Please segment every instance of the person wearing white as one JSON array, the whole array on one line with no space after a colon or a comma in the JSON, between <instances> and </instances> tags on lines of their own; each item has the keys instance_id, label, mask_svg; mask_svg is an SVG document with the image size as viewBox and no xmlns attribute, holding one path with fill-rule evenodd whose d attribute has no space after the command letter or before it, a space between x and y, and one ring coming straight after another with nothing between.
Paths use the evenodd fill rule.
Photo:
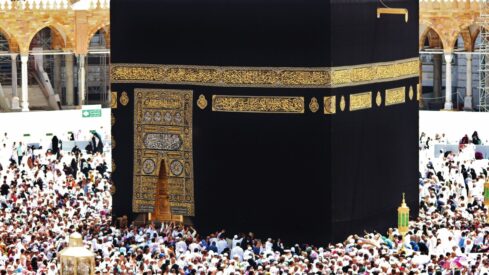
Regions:
<instances>
[{"instance_id":1,"label":"person wearing white","mask_svg":"<svg viewBox=\"0 0 489 275\"><path fill-rule=\"evenodd\" d=\"M228 244L226 240L221 236L217 243L216 244L218 251L219 254L223 253L223 252L227 247L228 249Z\"/></svg>"},{"instance_id":2,"label":"person wearing white","mask_svg":"<svg viewBox=\"0 0 489 275\"><path fill-rule=\"evenodd\" d=\"M240 247L240 243L237 243L235 247L231 249L231 258L235 258L237 256L240 262L241 261L243 260L244 252L242 248Z\"/></svg>"}]
</instances>

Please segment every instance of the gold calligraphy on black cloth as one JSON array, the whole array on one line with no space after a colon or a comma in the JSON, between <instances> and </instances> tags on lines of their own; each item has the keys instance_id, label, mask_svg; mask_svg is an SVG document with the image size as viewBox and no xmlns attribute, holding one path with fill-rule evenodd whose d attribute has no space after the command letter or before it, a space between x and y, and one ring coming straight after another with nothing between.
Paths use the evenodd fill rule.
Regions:
<instances>
[{"instance_id":1,"label":"gold calligraphy on black cloth","mask_svg":"<svg viewBox=\"0 0 489 275\"><path fill-rule=\"evenodd\" d=\"M419 58L405 59L379 63L363 64L341 67L316 67L307 68L285 67L235 67L213 66L181 65L149 64L125 64L115 63L111 65L111 83L141 83L164 84L181 84L230 87L271 87L296 88L300 87L309 88L322 88L351 86L390 81L419 76Z\"/></svg>"},{"instance_id":2,"label":"gold calligraphy on black cloth","mask_svg":"<svg viewBox=\"0 0 489 275\"><path fill-rule=\"evenodd\" d=\"M153 212L160 165L164 163L168 172L169 194L170 207L173 214L189 216L194 216L194 192L192 134L192 90L145 89L135 89L134 136L134 169L133 212Z\"/></svg>"}]
</instances>

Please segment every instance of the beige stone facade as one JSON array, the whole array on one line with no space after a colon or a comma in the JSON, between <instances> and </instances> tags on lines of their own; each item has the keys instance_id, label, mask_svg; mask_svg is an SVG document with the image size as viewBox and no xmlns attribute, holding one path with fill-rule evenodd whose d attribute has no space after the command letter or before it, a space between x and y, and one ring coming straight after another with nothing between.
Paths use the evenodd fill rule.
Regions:
<instances>
[{"instance_id":1,"label":"beige stone facade","mask_svg":"<svg viewBox=\"0 0 489 275\"><path fill-rule=\"evenodd\" d=\"M487 25L487 20L485 16L480 16L489 13L489 2L485 0L419 0L420 11L419 20L420 25L419 40L420 57L422 62L421 78L423 87L427 87L427 93L423 95L422 103L429 103L421 107L428 107L428 109L462 110L485 110L487 105L484 99L484 95L480 92L478 79L480 78L478 67L480 63L480 55L476 52L480 46L481 40L478 36L483 25Z\"/></svg>"},{"instance_id":2,"label":"beige stone facade","mask_svg":"<svg viewBox=\"0 0 489 275\"><path fill-rule=\"evenodd\" d=\"M98 0L92 0L88 1L88 9L77 10L75 6L65 0L63 1L46 0L28 1L20 1L0 0L0 31L9 42L10 52L15 52L23 54L28 54L31 42L35 35L45 27L49 27L53 32L54 36L52 48L55 49L73 52L76 54L87 54L90 38L100 29L104 30L107 46L110 47L110 15L108 1Z\"/></svg>"},{"instance_id":3,"label":"beige stone facade","mask_svg":"<svg viewBox=\"0 0 489 275\"><path fill-rule=\"evenodd\" d=\"M30 106L36 109L50 109L71 108L87 104L106 104L110 101L108 83L108 59L110 52L110 0L0 0L0 33L3 37L0 55L2 64L0 72L2 81L0 89L0 109L8 111L30 111ZM89 50L91 41L93 48ZM17 89L20 85L21 93ZM4 44L6 39L8 47ZM51 29L48 33L46 28ZM97 38L92 41L93 36Z\"/></svg>"},{"instance_id":4,"label":"beige stone facade","mask_svg":"<svg viewBox=\"0 0 489 275\"><path fill-rule=\"evenodd\" d=\"M481 8L485 8L486 4L482 1L464 0L443 0L439 1L427 0L420 0L420 19L419 46L422 50L428 38L430 48L440 48L446 53L453 52L457 40L460 35L463 38L465 50L470 51L474 50L475 41L480 30L479 19Z\"/></svg>"}]
</instances>

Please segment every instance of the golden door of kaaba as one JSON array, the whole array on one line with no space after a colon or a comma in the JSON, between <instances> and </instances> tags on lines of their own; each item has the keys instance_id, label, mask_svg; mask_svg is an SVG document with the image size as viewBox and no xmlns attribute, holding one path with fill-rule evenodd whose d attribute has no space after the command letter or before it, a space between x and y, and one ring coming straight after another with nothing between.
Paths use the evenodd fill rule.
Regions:
<instances>
[{"instance_id":1,"label":"golden door of kaaba","mask_svg":"<svg viewBox=\"0 0 489 275\"><path fill-rule=\"evenodd\" d=\"M134 134L134 171L133 208L134 212L151 213L155 215L154 219L161 221L180 219L180 215L189 216L194 214L193 160L192 149L192 91L184 90L152 89L135 89Z\"/></svg>"}]
</instances>

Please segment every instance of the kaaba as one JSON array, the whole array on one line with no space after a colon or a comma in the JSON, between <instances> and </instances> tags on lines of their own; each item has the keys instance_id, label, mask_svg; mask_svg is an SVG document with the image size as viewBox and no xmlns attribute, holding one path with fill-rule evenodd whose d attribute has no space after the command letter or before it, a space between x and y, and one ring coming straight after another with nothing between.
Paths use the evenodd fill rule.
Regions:
<instances>
[{"instance_id":1,"label":"kaaba","mask_svg":"<svg viewBox=\"0 0 489 275\"><path fill-rule=\"evenodd\" d=\"M350 234L376 230L382 233L397 222L396 211L404 192L413 218L418 214L418 100L419 84L418 31L418 1L398 0L380 2L373 0L116 0L111 5L111 73L113 160L113 180L116 190L113 199L113 216L127 215L132 220L139 214L154 212L162 177L166 180L171 214L187 216L202 235L224 228L229 232L253 232L260 238L280 238L286 243L324 243L343 240Z\"/></svg>"}]
</instances>

